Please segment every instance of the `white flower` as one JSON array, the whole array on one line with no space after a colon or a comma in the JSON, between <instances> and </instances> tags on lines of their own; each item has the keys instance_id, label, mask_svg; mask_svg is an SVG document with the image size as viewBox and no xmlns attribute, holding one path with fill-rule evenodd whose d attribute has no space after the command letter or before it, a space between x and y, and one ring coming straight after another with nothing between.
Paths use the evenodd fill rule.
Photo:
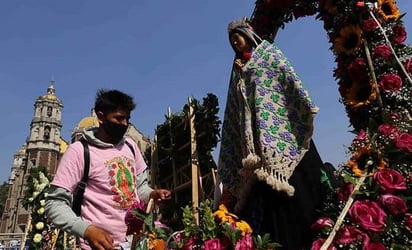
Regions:
<instances>
[{"instance_id":1,"label":"white flower","mask_svg":"<svg viewBox=\"0 0 412 250\"><path fill-rule=\"evenodd\" d=\"M37 222L35 226L37 230L42 230L44 227L44 223L42 222L38 222L38 224Z\"/></svg>"},{"instance_id":2,"label":"white flower","mask_svg":"<svg viewBox=\"0 0 412 250\"><path fill-rule=\"evenodd\" d=\"M45 199L46 197L47 199L48 194L46 191L44 194Z\"/></svg>"},{"instance_id":3,"label":"white flower","mask_svg":"<svg viewBox=\"0 0 412 250\"><path fill-rule=\"evenodd\" d=\"M28 200L31 202L34 200L33 196L32 198L31 196Z\"/></svg>"},{"instance_id":4,"label":"white flower","mask_svg":"<svg viewBox=\"0 0 412 250\"><path fill-rule=\"evenodd\" d=\"M33 238L33 242L38 243L42 240L42 238L41 234L37 233L36 233Z\"/></svg>"},{"instance_id":5,"label":"white flower","mask_svg":"<svg viewBox=\"0 0 412 250\"><path fill-rule=\"evenodd\" d=\"M47 185L49 184L49 180L48 179L44 174L45 173L41 172L40 171L39 176L40 183Z\"/></svg>"},{"instance_id":6,"label":"white flower","mask_svg":"<svg viewBox=\"0 0 412 250\"><path fill-rule=\"evenodd\" d=\"M43 199L44 200L40 200L40 205L43 206L45 205L45 200Z\"/></svg>"},{"instance_id":7,"label":"white flower","mask_svg":"<svg viewBox=\"0 0 412 250\"><path fill-rule=\"evenodd\" d=\"M39 215L42 215L45 211L44 207L42 207L38 209L37 212Z\"/></svg>"},{"instance_id":8,"label":"white flower","mask_svg":"<svg viewBox=\"0 0 412 250\"><path fill-rule=\"evenodd\" d=\"M34 199L38 196L40 192L36 191L34 191L32 195L33 200Z\"/></svg>"}]
</instances>

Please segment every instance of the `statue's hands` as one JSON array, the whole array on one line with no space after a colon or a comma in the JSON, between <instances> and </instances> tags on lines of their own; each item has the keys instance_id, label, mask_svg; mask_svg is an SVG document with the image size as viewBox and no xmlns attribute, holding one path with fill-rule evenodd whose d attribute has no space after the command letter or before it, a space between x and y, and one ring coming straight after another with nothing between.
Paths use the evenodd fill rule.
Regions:
<instances>
[{"instance_id":1,"label":"statue's hands","mask_svg":"<svg viewBox=\"0 0 412 250\"><path fill-rule=\"evenodd\" d=\"M235 58L234 64L237 70L240 70L244 65L243 61L239 58L237 58L236 60Z\"/></svg>"}]
</instances>

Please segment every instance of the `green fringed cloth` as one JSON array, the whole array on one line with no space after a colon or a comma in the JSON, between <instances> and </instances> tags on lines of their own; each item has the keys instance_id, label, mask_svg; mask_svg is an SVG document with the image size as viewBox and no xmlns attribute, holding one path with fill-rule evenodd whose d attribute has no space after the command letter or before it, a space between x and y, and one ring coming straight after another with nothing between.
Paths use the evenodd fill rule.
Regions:
<instances>
[{"instance_id":1,"label":"green fringed cloth","mask_svg":"<svg viewBox=\"0 0 412 250\"><path fill-rule=\"evenodd\" d=\"M294 195L294 187L290 185L288 181L295 168L308 150L313 131L313 119L318 110L310 98L300 79L282 52L274 45L265 40L253 51L251 59L242 68L241 72L232 71L222 129L222 137L218 168L219 177L223 185L238 199L234 211L241 211L252 186L257 179L264 181L275 190L286 192L290 196Z\"/></svg>"}]
</instances>

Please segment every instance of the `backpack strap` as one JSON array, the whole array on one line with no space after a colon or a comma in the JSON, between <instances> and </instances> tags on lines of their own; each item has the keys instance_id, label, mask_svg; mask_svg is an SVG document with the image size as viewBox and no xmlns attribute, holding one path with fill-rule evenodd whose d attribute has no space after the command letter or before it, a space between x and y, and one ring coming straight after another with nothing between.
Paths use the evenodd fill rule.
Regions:
<instances>
[{"instance_id":1,"label":"backpack strap","mask_svg":"<svg viewBox=\"0 0 412 250\"><path fill-rule=\"evenodd\" d=\"M125 140L125 142L132 152L134 157L135 157L135 151L133 147L129 141Z\"/></svg>"},{"instance_id":2,"label":"backpack strap","mask_svg":"<svg viewBox=\"0 0 412 250\"><path fill-rule=\"evenodd\" d=\"M75 212L77 216L80 216L81 212L81 208L83 197L84 192L87 185L88 178L89 174L90 162L90 157L88 144L86 140L82 139L79 141L82 143L84 150L84 173L82 179L78 185L77 191L73 202L73 206L72 208L74 212Z\"/></svg>"}]
</instances>

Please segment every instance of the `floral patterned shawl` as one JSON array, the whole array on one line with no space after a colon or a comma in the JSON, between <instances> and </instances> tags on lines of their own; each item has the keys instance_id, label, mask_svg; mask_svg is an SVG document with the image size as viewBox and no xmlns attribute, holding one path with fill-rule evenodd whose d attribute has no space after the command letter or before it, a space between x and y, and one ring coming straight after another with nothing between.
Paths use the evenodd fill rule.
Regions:
<instances>
[{"instance_id":1,"label":"floral patterned shawl","mask_svg":"<svg viewBox=\"0 0 412 250\"><path fill-rule=\"evenodd\" d=\"M253 52L250 60L242 68L240 73L233 70L229 88L222 131L222 138L218 168L219 177L223 184L238 200L235 210L239 211L243 206L251 187L257 179L264 181L275 190L286 192L289 196L293 196L294 188L288 182L294 170L308 149L310 140L313 133L313 119L318 110L310 98L301 81L284 55L276 46L264 40Z\"/></svg>"}]
</instances>

